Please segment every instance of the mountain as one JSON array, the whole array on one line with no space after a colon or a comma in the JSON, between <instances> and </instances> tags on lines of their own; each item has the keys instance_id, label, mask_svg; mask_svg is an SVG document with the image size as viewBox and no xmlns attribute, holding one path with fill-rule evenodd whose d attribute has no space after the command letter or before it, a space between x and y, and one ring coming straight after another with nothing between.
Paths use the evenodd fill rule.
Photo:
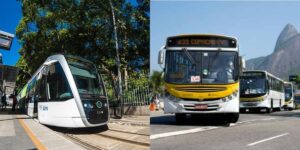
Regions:
<instances>
[{"instance_id":1,"label":"mountain","mask_svg":"<svg viewBox=\"0 0 300 150\"><path fill-rule=\"evenodd\" d=\"M288 76L294 74L300 74L300 34L294 26L290 24L287 24L281 32L277 40L273 53L267 56L260 57L247 60L246 63L247 70L265 70L279 77L284 79L288 79Z\"/></svg>"}]
</instances>

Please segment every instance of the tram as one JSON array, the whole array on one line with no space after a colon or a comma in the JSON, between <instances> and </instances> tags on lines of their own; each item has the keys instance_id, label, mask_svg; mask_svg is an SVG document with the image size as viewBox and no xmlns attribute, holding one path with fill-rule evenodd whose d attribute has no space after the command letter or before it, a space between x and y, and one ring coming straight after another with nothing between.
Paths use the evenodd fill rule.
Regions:
<instances>
[{"instance_id":1,"label":"tram","mask_svg":"<svg viewBox=\"0 0 300 150\"><path fill-rule=\"evenodd\" d=\"M93 127L98 126L107 125L109 118L109 107L108 100L103 80L93 63L80 57L59 54L48 57L46 61L39 68L21 91L17 97L18 102L30 117L35 117L42 124L60 127L75 128Z\"/></svg>"}]
</instances>

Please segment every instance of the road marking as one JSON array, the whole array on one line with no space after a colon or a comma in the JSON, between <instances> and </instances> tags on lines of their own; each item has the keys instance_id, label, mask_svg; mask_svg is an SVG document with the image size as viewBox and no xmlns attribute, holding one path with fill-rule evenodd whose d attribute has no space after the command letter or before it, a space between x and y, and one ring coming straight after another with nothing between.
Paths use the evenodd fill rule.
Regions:
<instances>
[{"instance_id":1,"label":"road marking","mask_svg":"<svg viewBox=\"0 0 300 150\"><path fill-rule=\"evenodd\" d=\"M252 143L251 143L246 146L253 146L257 144L271 140L277 138L284 136L289 134L290 133L286 133L282 134L268 138L262 140Z\"/></svg>"},{"instance_id":2,"label":"road marking","mask_svg":"<svg viewBox=\"0 0 300 150\"><path fill-rule=\"evenodd\" d=\"M223 126L220 126L216 127L205 127L190 129L178 131L174 131L170 132L162 133L150 135L150 138L151 140L156 139L168 137L173 136L188 134L200 132L214 129L220 128ZM256 121L263 121L277 119L275 118L265 118L263 119L256 119L244 121L235 123L236 124L232 123L230 125L231 127L236 125L239 124L248 123Z\"/></svg>"},{"instance_id":3,"label":"road marking","mask_svg":"<svg viewBox=\"0 0 300 150\"><path fill-rule=\"evenodd\" d=\"M33 133L30 129L25 123L23 119L19 119L19 121L21 125L24 129L27 134L30 138L31 140L34 144L38 150L46 150L46 148Z\"/></svg>"},{"instance_id":4,"label":"road marking","mask_svg":"<svg viewBox=\"0 0 300 150\"><path fill-rule=\"evenodd\" d=\"M248 120L235 123L231 123L230 126L234 126L239 124L250 123L256 121L265 121L277 119L272 117L271 118L257 119Z\"/></svg>"},{"instance_id":5,"label":"road marking","mask_svg":"<svg viewBox=\"0 0 300 150\"><path fill-rule=\"evenodd\" d=\"M202 128L197 128L185 130L177 131L170 132L158 134L152 135L150 135L150 139L155 139L167 137L179 135L194 133L205 131L215 129L220 127L204 127Z\"/></svg>"}]
</instances>

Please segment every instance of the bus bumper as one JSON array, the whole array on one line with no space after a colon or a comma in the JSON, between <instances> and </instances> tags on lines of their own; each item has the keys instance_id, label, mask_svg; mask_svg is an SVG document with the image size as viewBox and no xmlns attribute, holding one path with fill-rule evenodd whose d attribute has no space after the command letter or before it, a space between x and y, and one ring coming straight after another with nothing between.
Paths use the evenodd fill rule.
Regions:
<instances>
[{"instance_id":1,"label":"bus bumper","mask_svg":"<svg viewBox=\"0 0 300 150\"><path fill-rule=\"evenodd\" d=\"M240 107L241 109L245 109L249 108L247 109L256 108L270 108L271 106L270 107L270 102L269 102L266 100L262 101L258 101L250 102L240 102Z\"/></svg>"},{"instance_id":2,"label":"bus bumper","mask_svg":"<svg viewBox=\"0 0 300 150\"><path fill-rule=\"evenodd\" d=\"M164 112L167 113L184 113L188 114L205 113L230 113L238 113L239 111L239 96L237 96L232 99L225 102L221 99L216 100L212 101L186 101L184 100L174 101L167 98L164 98ZM205 109L199 109L195 107L198 105L203 105L208 107Z\"/></svg>"}]
</instances>

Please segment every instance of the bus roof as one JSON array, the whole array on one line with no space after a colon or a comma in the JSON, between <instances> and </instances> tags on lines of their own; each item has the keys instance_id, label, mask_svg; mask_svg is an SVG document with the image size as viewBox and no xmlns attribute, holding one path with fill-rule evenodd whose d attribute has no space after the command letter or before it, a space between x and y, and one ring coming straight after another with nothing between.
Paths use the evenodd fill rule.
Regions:
<instances>
[{"instance_id":1,"label":"bus roof","mask_svg":"<svg viewBox=\"0 0 300 150\"><path fill-rule=\"evenodd\" d=\"M265 73L265 74L277 79L278 80L283 81L281 82L286 82L284 80L268 72L264 70L245 70L247 71L243 71L243 73L247 73L250 72L248 73L255 72L260 72Z\"/></svg>"}]
</instances>

